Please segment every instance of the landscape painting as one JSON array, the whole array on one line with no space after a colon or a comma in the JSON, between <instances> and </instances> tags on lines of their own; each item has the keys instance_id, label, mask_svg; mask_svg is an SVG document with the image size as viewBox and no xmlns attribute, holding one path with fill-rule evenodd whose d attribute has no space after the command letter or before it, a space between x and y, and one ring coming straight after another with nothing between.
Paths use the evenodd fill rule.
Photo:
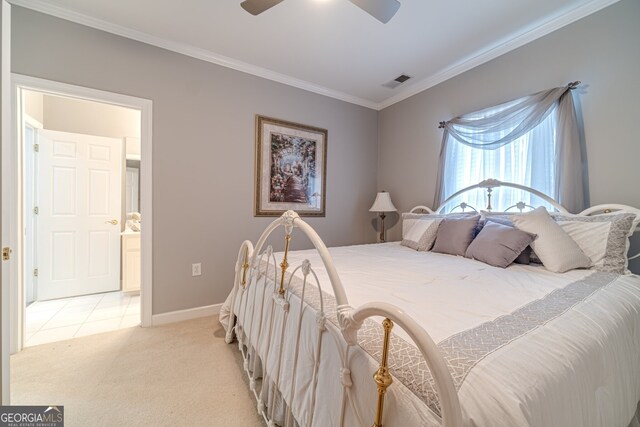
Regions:
<instances>
[{"instance_id":1,"label":"landscape painting","mask_svg":"<svg viewBox=\"0 0 640 427\"><path fill-rule=\"evenodd\" d=\"M288 210L293 210L302 216L325 216L325 182L327 130L265 117L257 115L256 132L257 183L256 194L256 216L266 216L279 215Z\"/></svg>"}]
</instances>

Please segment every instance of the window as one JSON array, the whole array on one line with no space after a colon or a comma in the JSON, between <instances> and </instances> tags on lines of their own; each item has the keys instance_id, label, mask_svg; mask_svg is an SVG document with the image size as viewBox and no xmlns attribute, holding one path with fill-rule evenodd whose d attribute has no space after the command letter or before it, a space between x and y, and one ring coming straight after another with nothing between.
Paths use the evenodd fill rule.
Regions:
<instances>
[{"instance_id":1,"label":"window","mask_svg":"<svg viewBox=\"0 0 640 427\"><path fill-rule=\"evenodd\" d=\"M510 142L493 149L481 148L482 144L474 146L463 143L451 134L448 134L446 144L446 161L443 166L443 197L448 197L457 191L490 178L524 185L538 190L556 199L556 141L557 109L553 108L549 115L528 132ZM553 207L536 196L524 191L501 186L492 193L492 206L494 210L504 210L521 201L528 205ZM509 135L519 123L504 127L501 123L500 130L487 132L487 128L466 127L462 124L456 124L456 130L465 135L466 139L481 142L489 132L492 140L501 140ZM486 189L478 189L459 196L449 202L445 209L446 213L463 201L479 210L487 207ZM495 116L510 107L515 103L509 103L464 116L469 121Z\"/></svg>"}]
</instances>

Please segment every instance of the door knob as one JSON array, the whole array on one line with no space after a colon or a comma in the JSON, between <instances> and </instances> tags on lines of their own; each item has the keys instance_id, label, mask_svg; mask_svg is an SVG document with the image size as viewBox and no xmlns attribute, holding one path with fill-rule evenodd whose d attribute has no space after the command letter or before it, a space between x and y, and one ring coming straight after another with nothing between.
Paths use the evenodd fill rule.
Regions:
<instances>
[{"instance_id":1,"label":"door knob","mask_svg":"<svg viewBox=\"0 0 640 427\"><path fill-rule=\"evenodd\" d=\"M118 220L114 219L113 219L109 221L105 221L105 223L110 223L108 224L116 225L118 224Z\"/></svg>"}]
</instances>

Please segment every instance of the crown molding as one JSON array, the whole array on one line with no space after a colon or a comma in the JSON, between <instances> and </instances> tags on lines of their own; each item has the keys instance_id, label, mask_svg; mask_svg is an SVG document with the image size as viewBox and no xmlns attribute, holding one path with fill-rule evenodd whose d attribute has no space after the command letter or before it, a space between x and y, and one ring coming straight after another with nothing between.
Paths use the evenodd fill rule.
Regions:
<instances>
[{"instance_id":1,"label":"crown molding","mask_svg":"<svg viewBox=\"0 0 640 427\"><path fill-rule=\"evenodd\" d=\"M394 95L380 102L369 100L338 91L244 62L184 43L176 42L102 20L55 5L42 0L7 0L12 4L134 40L235 70L332 98L379 111L498 57L613 4L621 0L593 0L510 39L494 44L459 62L415 83Z\"/></svg>"},{"instance_id":2,"label":"crown molding","mask_svg":"<svg viewBox=\"0 0 640 427\"><path fill-rule=\"evenodd\" d=\"M334 90L280 73L244 62L184 43L173 41L99 19L39 0L7 0L13 5L29 9L79 24L151 45L228 68L308 91L314 93L376 110L378 105L376 102L360 98L349 94Z\"/></svg>"},{"instance_id":3,"label":"crown molding","mask_svg":"<svg viewBox=\"0 0 640 427\"><path fill-rule=\"evenodd\" d=\"M398 93L377 104L377 109L381 110L419 93L456 76L505 54L587 16L615 3L621 0L593 0L588 3L580 6L560 16L554 18L528 31L506 41L500 42L481 51L468 58L453 65L437 73L415 83Z\"/></svg>"}]
</instances>

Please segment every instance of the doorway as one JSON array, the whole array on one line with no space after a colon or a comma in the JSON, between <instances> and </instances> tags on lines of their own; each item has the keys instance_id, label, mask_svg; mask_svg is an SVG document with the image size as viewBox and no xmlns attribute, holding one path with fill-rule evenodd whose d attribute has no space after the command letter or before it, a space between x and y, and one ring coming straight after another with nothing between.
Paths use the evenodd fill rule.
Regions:
<instances>
[{"instance_id":1,"label":"doorway","mask_svg":"<svg viewBox=\"0 0 640 427\"><path fill-rule=\"evenodd\" d=\"M139 292L140 256L136 259L137 266L129 265L129 271L136 271L138 278L129 273L121 282L121 258L121 241L140 240L140 221L132 231L125 215L139 215L137 204L134 212L122 206L125 186L131 192L133 186L122 178L132 176L124 173L127 152L140 153L140 111L132 109L27 90L23 90L23 187L26 193L23 211L25 228L24 238L26 302L24 347L137 325L140 321L139 298L133 298Z\"/></svg>"},{"instance_id":2,"label":"doorway","mask_svg":"<svg viewBox=\"0 0 640 427\"><path fill-rule=\"evenodd\" d=\"M137 325L151 326L151 101L18 75L12 75L13 111L17 114L13 136L14 184L11 229L23 231L12 236L13 258L10 267L19 273L12 275L11 349L13 354L27 346ZM137 132L120 129L127 120Z\"/></svg>"}]
</instances>

